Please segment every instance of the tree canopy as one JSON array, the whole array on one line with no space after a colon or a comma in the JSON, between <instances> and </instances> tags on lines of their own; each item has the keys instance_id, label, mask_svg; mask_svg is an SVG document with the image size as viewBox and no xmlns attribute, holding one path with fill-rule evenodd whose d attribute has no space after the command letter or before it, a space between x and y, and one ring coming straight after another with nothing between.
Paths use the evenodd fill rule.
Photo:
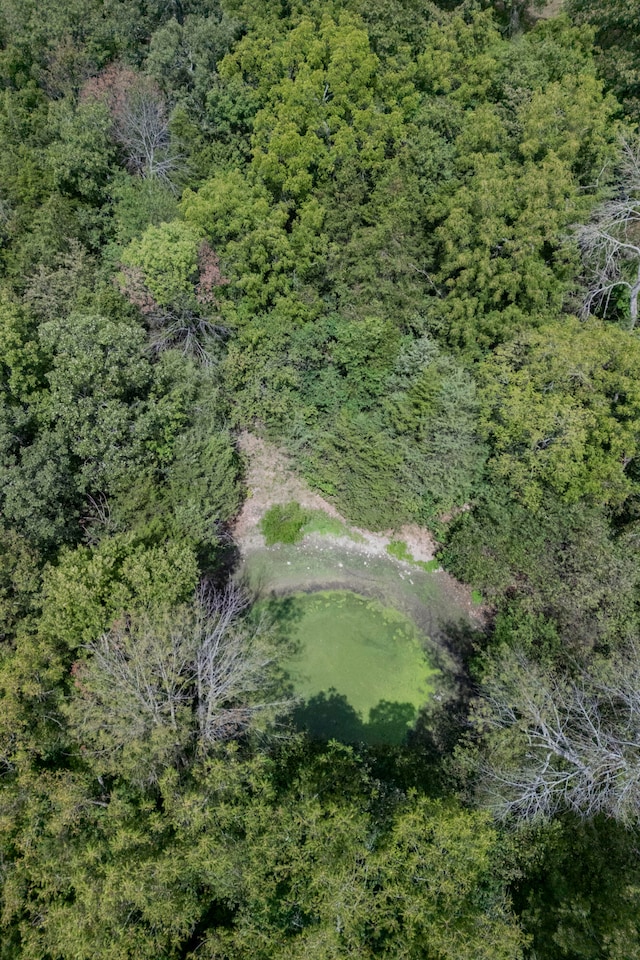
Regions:
<instances>
[{"instance_id":1,"label":"tree canopy","mask_svg":"<svg viewBox=\"0 0 640 960\"><path fill-rule=\"evenodd\" d=\"M630 960L638 957L638 604L640 368L638 198L639 3L566 0L562 8L519 0L289 0L0 0L0 960L268 960L374 958L416 960ZM249 497L243 430L272 441L347 522L385 533L400 575L418 591L398 529L406 524L437 541L438 557L419 572L445 579L483 627L445 623L438 643L449 688L424 710L401 746L325 741L296 728L284 641L241 578L233 523ZM297 539L311 515L294 501L266 516Z\"/></svg>"}]
</instances>

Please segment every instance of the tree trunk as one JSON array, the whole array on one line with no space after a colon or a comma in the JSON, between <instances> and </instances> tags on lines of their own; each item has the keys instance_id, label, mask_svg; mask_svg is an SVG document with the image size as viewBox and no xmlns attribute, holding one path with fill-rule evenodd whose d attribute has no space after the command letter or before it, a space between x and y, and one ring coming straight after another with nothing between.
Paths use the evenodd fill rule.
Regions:
<instances>
[{"instance_id":1,"label":"tree trunk","mask_svg":"<svg viewBox=\"0 0 640 960\"><path fill-rule=\"evenodd\" d=\"M521 12L522 0L512 0L511 5L508 31L511 38L520 32L521 24Z\"/></svg>"}]
</instances>

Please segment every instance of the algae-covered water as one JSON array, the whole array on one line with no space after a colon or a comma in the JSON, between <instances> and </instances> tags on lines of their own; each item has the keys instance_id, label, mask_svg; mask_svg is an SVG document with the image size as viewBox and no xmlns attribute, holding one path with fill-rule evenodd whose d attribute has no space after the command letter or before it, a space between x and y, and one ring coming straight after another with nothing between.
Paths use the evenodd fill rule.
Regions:
<instances>
[{"instance_id":1,"label":"algae-covered water","mask_svg":"<svg viewBox=\"0 0 640 960\"><path fill-rule=\"evenodd\" d=\"M416 720L420 709L432 694L437 671L427 661L421 636L411 619L378 601L347 590L331 590L272 598L263 602L282 637L283 645L293 644L294 653L282 663L295 693L302 700L294 715L297 723L316 737L333 737L347 741L400 743Z\"/></svg>"}]
</instances>

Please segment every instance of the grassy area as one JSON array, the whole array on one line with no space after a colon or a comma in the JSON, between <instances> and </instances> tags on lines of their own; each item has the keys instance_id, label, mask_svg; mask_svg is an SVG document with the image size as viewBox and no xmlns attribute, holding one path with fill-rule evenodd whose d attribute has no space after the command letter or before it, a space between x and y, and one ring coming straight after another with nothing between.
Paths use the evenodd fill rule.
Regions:
<instances>
[{"instance_id":1,"label":"grassy area","mask_svg":"<svg viewBox=\"0 0 640 960\"><path fill-rule=\"evenodd\" d=\"M434 571L440 569L440 562L435 558L428 561L421 561L415 560L409 551L406 542L402 541L391 541L386 548L388 554L397 559L417 566L427 571Z\"/></svg>"},{"instance_id":2,"label":"grassy area","mask_svg":"<svg viewBox=\"0 0 640 960\"><path fill-rule=\"evenodd\" d=\"M260 606L266 606L287 643L293 642L299 653L285 663L294 691L305 700L297 712L297 721L314 735L352 741L400 743L417 718L418 712L432 693L436 672L427 662L418 632L412 622L398 611L348 591L324 591L311 594L301 594L265 601Z\"/></svg>"},{"instance_id":3,"label":"grassy area","mask_svg":"<svg viewBox=\"0 0 640 960\"><path fill-rule=\"evenodd\" d=\"M387 545L386 549L389 554L399 560L407 562L413 562L413 558L408 549L406 542L395 540L397 541L392 541Z\"/></svg>"},{"instance_id":4,"label":"grassy area","mask_svg":"<svg viewBox=\"0 0 640 960\"><path fill-rule=\"evenodd\" d=\"M302 536L314 533L321 535L341 537L345 536L356 542L364 542L364 538L359 534L352 530L344 523L338 519L330 516L324 510L316 509L307 512L309 518L302 528Z\"/></svg>"}]
</instances>

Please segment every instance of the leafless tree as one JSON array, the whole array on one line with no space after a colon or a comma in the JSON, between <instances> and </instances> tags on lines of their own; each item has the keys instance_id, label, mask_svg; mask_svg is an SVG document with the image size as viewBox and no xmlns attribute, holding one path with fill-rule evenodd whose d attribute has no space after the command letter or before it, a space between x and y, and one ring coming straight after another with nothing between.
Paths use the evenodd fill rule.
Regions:
<instances>
[{"instance_id":1,"label":"leafless tree","mask_svg":"<svg viewBox=\"0 0 640 960\"><path fill-rule=\"evenodd\" d=\"M640 141L621 140L621 155L614 196L597 207L589 223L575 228L574 237L578 243L586 270L585 278L586 290L583 302L583 312L586 317L595 309L607 310L614 291L624 288L628 290L632 330L638 321L638 298L640 294Z\"/></svg>"},{"instance_id":2,"label":"leafless tree","mask_svg":"<svg viewBox=\"0 0 640 960\"><path fill-rule=\"evenodd\" d=\"M161 353L170 348L179 349L186 356L190 356L207 366L213 362L213 355L209 345L215 340L220 341L228 335L228 330L224 326L208 316L209 310L203 311L195 298L184 297L182 302L174 302L169 305L159 305L146 285L142 270L135 267L123 266L117 282L122 293L134 305L138 308L145 318L148 326L150 347L156 353Z\"/></svg>"},{"instance_id":3,"label":"leafless tree","mask_svg":"<svg viewBox=\"0 0 640 960\"><path fill-rule=\"evenodd\" d=\"M113 122L113 137L123 150L129 170L145 177L164 179L171 186L170 175L180 169L184 158L175 150L171 139L169 113L166 100L153 80L122 65L114 63L85 83L80 95L82 100L100 100L106 104Z\"/></svg>"},{"instance_id":4,"label":"leafless tree","mask_svg":"<svg viewBox=\"0 0 640 960\"><path fill-rule=\"evenodd\" d=\"M86 750L113 760L131 745L143 745L148 763L169 762L196 749L208 749L213 743L242 736L262 714L271 717L290 709L288 699L258 698L259 691L267 693L274 654L264 623L245 618L248 600L242 589L231 583L221 590L202 584L192 604L157 615L140 615L120 618L107 633L86 645L84 658L73 667L75 694L68 708L69 718Z\"/></svg>"},{"instance_id":5,"label":"leafless tree","mask_svg":"<svg viewBox=\"0 0 640 960\"><path fill-rule=\"evenodd\" d=\"M171 143L168 112L165 100L160 93L148 82L139 82L124 99L122 105L115 118L115 139L123 149L127 158L127 164L130 170L143 176L155 177L169 181L169 174L175 170L179 159L171 149Z\"/></svg>"},{"instance_id":6,"label":"leafless tree","mask_svg":"<svg viewBox=\"0 0 640 960\"><path fill-rule=\"evenodd\" d=\"M177 348L186 356L191 356L205 366L211 365L214 361L214 354L211 348L213 341L223 340L228 334L228 330L220 324L202 315L199 310L193 309L189 304L179 305L175 304L170 308L161 308L149 317L150 346L155 352L160 353L169 348Z\"/></svg>"},{"instance_id":7,"label":"leafless tree","mask_svg":"<svg viewBox=\"0 0 640 960\"><path fill-rule=\"evenodd\" d=\"M485 801L501 819L513 816L523 819L549 816L566 808L585 818L601 812L621 820L636 820L640 815L640 650L630 645L612 661L600 663L595 677L582 670L575 679L542 670L522 653L512 653L499 661L483 688L475 716L475 727L482 732L484 741L481 790Z\"/></svg>"},{"instance_id":8,"label":"leafless tree","mask_svg":"<svg viewBox=\"0 0 640 960\"><path fill-rule=\"evenodd\" d=\"M112 514L109 499L104 493L98 492L94 495L88 494L84 515L79 519L79 524L83 532L85 542L92 546L96 546L105 534L114 533L117 529L117 525Z\"/></svg>"},{"instance_id":9,"label":"leafless tree","mask_svg":"<svg viewBox=\"0 0 640 960\"><path fill-rule=\"evenodd\" d=\"M195 632L196 650L195 663L197 707L200 739L205 744L236 735L249 727L256 712L264 710L268 704L247 701L264 688L266 675L273 661L273 651L262 643L263 623L248 628L245 620L239 619L249 604L246 595L233 584L229 582L223 590L213 590L206 583L199 588Z\"/></svg>"}]
</instances>

